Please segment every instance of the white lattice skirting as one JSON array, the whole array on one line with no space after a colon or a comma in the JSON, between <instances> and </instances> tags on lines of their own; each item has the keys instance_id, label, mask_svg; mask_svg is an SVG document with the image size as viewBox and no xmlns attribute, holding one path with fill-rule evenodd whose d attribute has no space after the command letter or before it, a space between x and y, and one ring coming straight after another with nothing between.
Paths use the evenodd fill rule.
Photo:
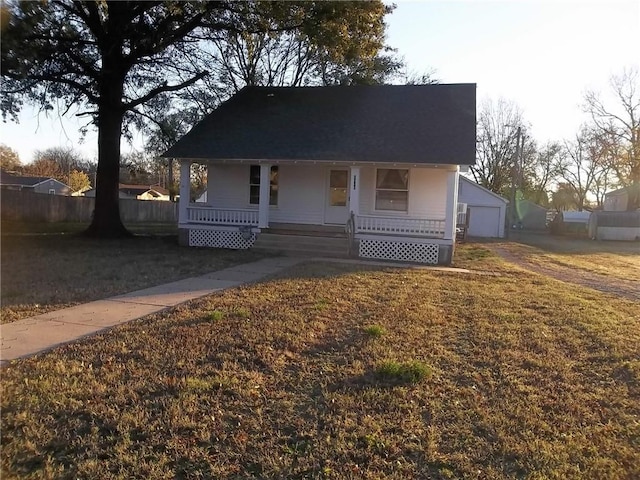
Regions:
<instances>
[{"instance_id":1,"label":"white lattice skirting","mask_svg":"<svg viewBox=\"0 0 640 480\"><path fill-rule=\"evenodd\" d=\"M365 258L418 262L419 263L438 264L439 256L439 244L433 244L411 243L405 242L378 240L364 240L360 240L359 256Z\"/></svg>"},{"instance_id":2,"label":"white lattice skirting","mask_svg":"<svg viewBox=\"0 0 640 480\"><path fill-rule=\"evenodd\" d=\"M245 233L238 231L195 230L190 228L189 233L189 246L222 248L235 249L249 249L254 245L256 238L256 233Z\"/></svg>"}]
</instances>

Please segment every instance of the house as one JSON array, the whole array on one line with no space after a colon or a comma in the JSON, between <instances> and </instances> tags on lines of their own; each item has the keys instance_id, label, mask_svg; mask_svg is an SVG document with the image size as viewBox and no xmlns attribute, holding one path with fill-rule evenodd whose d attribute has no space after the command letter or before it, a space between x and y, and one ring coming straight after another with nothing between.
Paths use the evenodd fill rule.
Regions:
<instances>
[{"instance_id":1,"label":"house","mask_svg":"<svg viewBox=\"0 0 640 480\"><path fill-rule=\"evenodd\" d=\"M360 257L447 264L451 262L455 240L459 172L475 162L476 84L438 84L434 85L334 86L330 87L246 87L206 117L162 156L180 160L179 230L181 243L186 245L228 248L251 248L260 236L282 232L308 236L325 232L347 232L349 248ZM207 166L207 203L190 203L190 167L193 162Z\"/></svg>"},{"instance_id":2,"label":"house","mask_svg":"<svg viewBox=\"0 0 640 480\"><path fill-rule=\"evenodd\" d=\"M168 201L170 200L169 191L166 189L157 185L141 185L119 184L119 199L153 200ZM84 192L84 197L95 197L95 189L93 188Z\"/></svg>"},{"instance_id":3,"label":"house","mask_svg":"<svg viewBox=\"0 0 640 480\"><path fill-rule=\"evenodd\" d=\"M467 205L467 214L469 217L467 235L474 237L505 238L505 223L508 201L499 195L483 187L466 177L460 175L459 180L459 184L458 203Z\"/></svg>"},{"instance_id":4,"label":"house","mask_svg":"<svg viewBox=\"0 0 640 480\"><path fill-rule=\"evenodd\" d=\"M637 185L618 189L604 194L603 211L627 211L629 194L634 188L636 193L640 190L640 184Z\"/></svg>"},{"instance_id":5,"label":"house","mask_svg":"<svg viewBox=\"0 0 640 480\"><path fill-rule=\"evenodd\" d=\"M56 195L70 195L70 189L67 185L53 178L49 177L25 176L7 172L0 169L0 188L10 190L30 191L36 193L40 193Z\"/></svg>"}]
</instances>

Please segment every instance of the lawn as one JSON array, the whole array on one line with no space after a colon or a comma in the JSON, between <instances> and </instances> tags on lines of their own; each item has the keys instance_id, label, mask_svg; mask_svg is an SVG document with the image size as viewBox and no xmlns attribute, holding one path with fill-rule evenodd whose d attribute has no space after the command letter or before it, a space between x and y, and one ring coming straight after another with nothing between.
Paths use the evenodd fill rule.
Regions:
<instances>
[{"instance_id":1,"label":"lawn","mask_svg":"<svg viewBox=\"0 0 640 480\"><path fill-rule=\"evenodd\" d=\"M139 235L135 238L119 240L98 240L82 237L78 233L83 226L76 224L41 224L37 227L3 224L1 247L1 266L2 280L0 285L1 315L2 323L12 322L19 319L84 302L95 300L224 268L234 264L256 260L261 257L253 252L213 251L209 249L192 249L178 246L174 227L170 228L164 225L134 225L131 229ZM170 236L162 232L174 232Z\"/></svg>"},{"instance_id":2,"label":"lawn","mask_svg":"<svg viewBox=\"0 0 640 480\"><path fill-rule=\"evenodd\" d=\"M512 242L503 242L499 245L529 262L549 268L561 269L572 268L577 276L580 272L596 274L613 280L618 279L640 283L640 243L636 242L606 241L597 241L581 238L512 232Z\"/></svg>"},{"instance_id":3,"label":"lawn","mask_svg":"<svg viewBox=\"0 0 640 480\"><path fill-rule=\"evenodd\" d=\"M32 358L15 362L2 370L2 478L278 478L393 479L430 478L627 479L640 477L640 317L637 303L510 267L481 245L467 244L458 249L460 263L493 271L494 276L323 263L305 263L263 283L232 289L114 329L102 335Z\"/></svg>"}]
</instances>

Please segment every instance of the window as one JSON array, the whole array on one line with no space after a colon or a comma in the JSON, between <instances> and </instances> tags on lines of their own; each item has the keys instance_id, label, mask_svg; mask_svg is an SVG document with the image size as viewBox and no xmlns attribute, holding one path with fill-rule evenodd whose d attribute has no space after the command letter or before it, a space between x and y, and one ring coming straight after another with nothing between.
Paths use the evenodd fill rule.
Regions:
<instances>
[{"instance_id":1,"label":"window","mask_svg":"<svg viewBox=\"0 0 640 480\"><path fill-rule=\"evenodd\" d=\"M377 169L376 186L375 210L401 211L408 211L408 181L409 171L406 169Z\"/></svg>"},{"instance_id":2,"label":"window","mask_svg":"<svg viewBox=\"0 0 640 480\"><path fill-rule=\"evenodd\" d=\"M49 189L48 193L51 195L55 195L56 192L55 189Z\"/></svg>"},{"instance_id":3,"label":"window","mask_svg":"<svg viewBox=\"0 0 640 480\"><path fill-rule=\"evenodd\" d=\"M260 165L250 165L250 188L249 203L253 205L259 205L260 187L260 172L261 168ZM269 205L277 205L278 199L278 166L272 166L270 173L270 196Z\"/></svg>"},{"instance_id":4,"label":"window","mask_svg":"<svg viewBox=\"0 0 640 480\"><path fill-rule=\"evenodd\" d=\"M347 192L349 171L345 170L330 170L330 206L347 206Z\"/></svg>"}]
</instances>

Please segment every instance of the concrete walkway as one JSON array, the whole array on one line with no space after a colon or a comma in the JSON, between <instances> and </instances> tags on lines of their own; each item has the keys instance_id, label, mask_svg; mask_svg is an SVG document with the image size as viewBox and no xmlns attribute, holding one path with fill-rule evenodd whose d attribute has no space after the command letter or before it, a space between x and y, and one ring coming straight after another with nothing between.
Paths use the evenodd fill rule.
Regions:
<instances>
[{"instance_id":1,"label":"concrete walkway","mask_svg":"<svg viewBox=\"0 0 640 480\"><path fill-rule=\"evenodd\" d=\"M12 360L33 355L105 330L117 325L158 312L185 302L246 283L254 282L297 264L304 259L288 257L276 257L239 265L200 276L190 278L72 307L35 316L0 326L0 365L5 365Z\"/></svg>"},{"instance_id":2,"label":"concrete walkway","mask_svg":"<svg viewBox=\"0 0 640 480\"><path fill-rule=\"evenodd\" d=\"M34 355L97 333L118 325L158 312L185 302L247 283L255 282L302 262L327 262L391 268L425 269L456 273L482 273L464 269L356 259L274 257L235 266L197 277L189 278L121 295L31 317L0 326L0 367L13 360Z\"/></svg>"}]
</instances>

